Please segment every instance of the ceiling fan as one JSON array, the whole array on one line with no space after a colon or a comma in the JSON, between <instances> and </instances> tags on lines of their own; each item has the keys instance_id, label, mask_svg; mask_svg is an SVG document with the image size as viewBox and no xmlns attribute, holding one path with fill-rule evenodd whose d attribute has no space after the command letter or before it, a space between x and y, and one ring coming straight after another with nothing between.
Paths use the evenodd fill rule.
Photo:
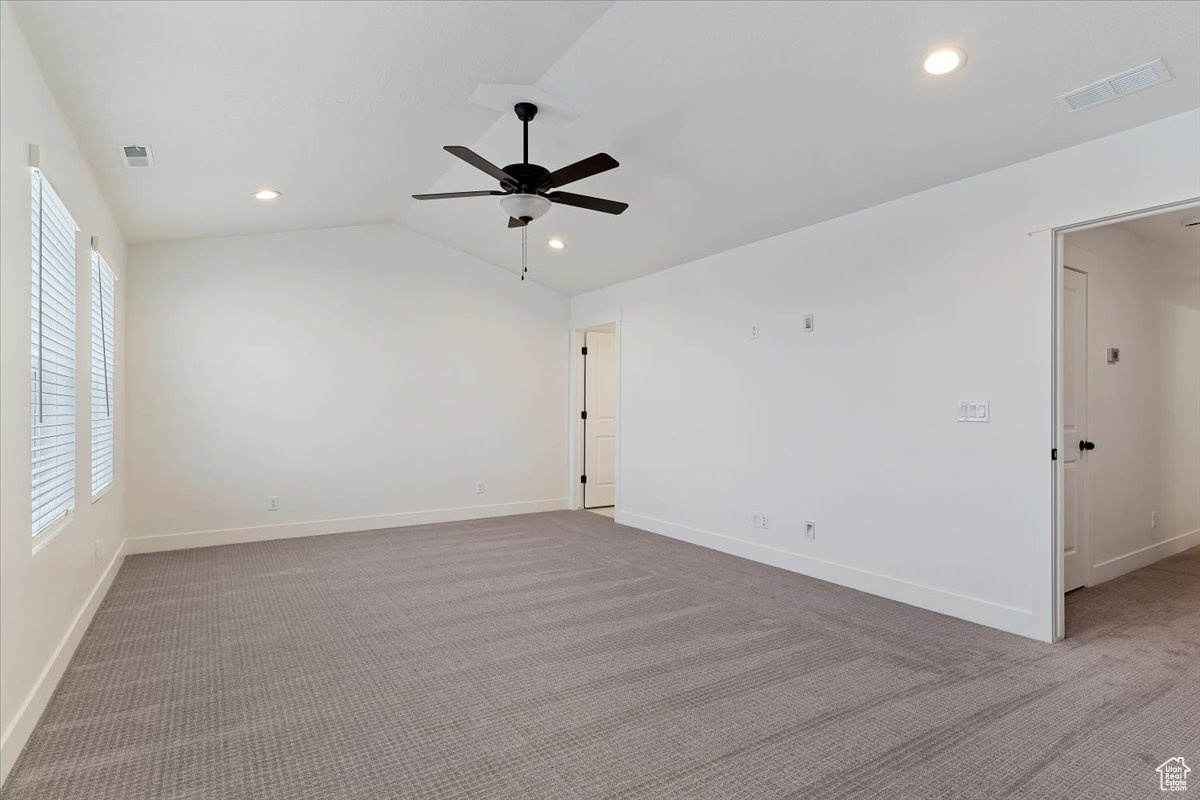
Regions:
<instances>
[{"instance_id":1,"label":"ceiling fan","mask_svg":"<svg viewBox=\"0 0 1200 800\"><path fill-rule=\"evenodd\" d=\"M499 168L464 146L445 146L444 149L499 181L501 190L490 190L412 195L415 199L426 200L499 195L501 205L509 217L508 228L522 227L545 214L554 203L612 214L620 214L628 207L626 203L555 190L562 186L617 167L619 163L606 153L599 153L553 172L529 161L529 123L539 111L535 104L518 101L513 110L523 124L523 162Z\"/></svg>"}]
</instances>

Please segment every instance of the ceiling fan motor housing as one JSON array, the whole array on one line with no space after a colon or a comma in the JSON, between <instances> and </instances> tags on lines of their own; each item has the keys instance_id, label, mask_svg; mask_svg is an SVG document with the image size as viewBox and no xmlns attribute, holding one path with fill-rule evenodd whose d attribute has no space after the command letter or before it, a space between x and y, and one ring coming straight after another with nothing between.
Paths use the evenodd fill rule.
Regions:
<instances>
[{"instance_id":1,"label":"ceiling fan motor housing","mask_svg":"<svg viewBox=\"0 0 1200 800\"><path fill-rule=\"evenodd\" d=\"M507 190L514 190L518 192L534 192L539 190L548 182L550 171L539 165L527 163L520 163L506 166L503 171L515 179L516 184L501 182L501 187Z\"/></svg>"}]
</instances>

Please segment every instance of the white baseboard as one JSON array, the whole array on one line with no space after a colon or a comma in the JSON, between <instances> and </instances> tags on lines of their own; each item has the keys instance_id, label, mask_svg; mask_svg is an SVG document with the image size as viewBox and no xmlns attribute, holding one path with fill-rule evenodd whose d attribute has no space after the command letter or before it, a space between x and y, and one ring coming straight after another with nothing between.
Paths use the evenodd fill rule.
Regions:
<instances>
[{"instance_id":1,"label":"white baseboard","mask_svg":"<svg viewBox=\"0 0 1200 800\"><path fill-rule=\"evenodd\" d=\"M35 727L74 654L96 611L111 585L126 555L126 544L122 542L81 609L76 616L11 723L0 737L0 786L4 782L21 751Z\"/></svg>"},{"instance_id":2,"label":"white baseboard","mask_svg":"<svg viewBox=\"0 0 1200 800\"><path fill-rule=\"evenodd\" d=\"M135 554L220 545L382 529L542 512L567 509L567 498L551 499L465 507L407 512L379 515L234 528L197 531L129 538L126 542L128 554Z\"/></svg>"},{"instance_id":3,"label":"white baseboard","mask_svg":"<svg viewBox=\"0 0 1200 800\"><path fill-rule=\"evenodd\" d=\"M907 581L893 577L790 552L716 533L673 523L640 514L619 512L615 522L706 547L925 609L1030 638L1040 639L1033 627L1033 614L1028 611Z\"/></svg>"},{"instance_id":4,"label":"white baseboard","mask_svg":"<svg viewBox=\"0 0 1200 800\"><path fill-rule=\"evenodd\" d=\"M1162 542L1147 546L1118 557L1104 561L1093 566L1089 578L1089 585L1096 585L1196 546L1200 545L1200 528L1192 531L1176 536Z\"/></svg>"}]
</instances>

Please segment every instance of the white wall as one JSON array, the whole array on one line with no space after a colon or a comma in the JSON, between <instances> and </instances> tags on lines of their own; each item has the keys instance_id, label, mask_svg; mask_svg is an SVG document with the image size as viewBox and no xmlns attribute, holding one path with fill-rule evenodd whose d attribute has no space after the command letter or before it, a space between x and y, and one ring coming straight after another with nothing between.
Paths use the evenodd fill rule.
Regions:
<instances>
[{"instance_id":1,"label":"white wall","mask_svg":"<svg viewBox=\"0 0 1200 800\"><path fill-rule=\"evenodd\" d=\"M0 330L0 738L0 781L5 777L45 705L120 560L124 536L123 521L126 380L124 240L27 45L7 3L0 3ZM77 425L76 504L72 520L36 553L32 553L30 477L30 181L28 145L39 144L42 169L82 229L77 250L78 383L76 389ZM90 502L90 326L90 238L99 234L103 253L117 275L115 485L94 504Z\"/></svg>"},{"instance_id":2,"label":"white wall","mask_svg":"<svg viewBox=\"0 0 1200 800\"><path fill-rule=\"evenodd\" d=\"M135 490L129 498L130 552L285 536L322 533L565 507L567 301L561 295L396 225L372 226L140 245L130 248L129 308L129 474ZM267 496L279 496L280 510L267 511ZM475 494L478 480L486 481L486 494Z\"/></svg>"},{"instance_id":3,"label":"white wall","mask_svg":"<svg viewBox=\"0 0 1200 800\"><path fill-rule=\"evenodd\" d=\"M1200 111L1188 113L574 298L571 324L621 319L620 521L1032 637L1052 639L1052 273L1052 228L1200 195ZM956 423L959 399L990 399L990 424ZM750 528L752 510L770 514L770 530ZM804 520L816 521L816 541L803 539ZM815 314L815 332L800 332L806 313ZM750 323L761 325L760 339L749 339Z\"/></svg>"},{"instance_id":4,"label":"white wall","mask_svg":"<svg viewBox=\"0 0 1200 800\"><path fill-rule=\"evenodd\" d=\"M1200 233L1196 233L1196 250L1189 254L1179 253L1138 238L1118 226L1106 226L1067 235L1064 263L1088 273L1088 370L1087 435L1098 447L1087 454L1087 559L1091 566L1087 583L1093 585L1200 543ZM1120 347L1120 362L1107 364L1107 347ZM1158 511L1158 527L1151 528L1151 513Z\"/></svg>"}]
</instances>

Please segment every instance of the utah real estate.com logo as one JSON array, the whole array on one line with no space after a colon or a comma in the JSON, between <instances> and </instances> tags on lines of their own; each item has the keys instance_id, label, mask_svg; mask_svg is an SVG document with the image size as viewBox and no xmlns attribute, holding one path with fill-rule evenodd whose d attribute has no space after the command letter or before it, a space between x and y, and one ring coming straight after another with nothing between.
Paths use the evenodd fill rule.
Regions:
<instances>
[{"instance_id":1,"label":"utah real estate.com logo","mask_svg":"<svg viewBox=\"0 0 1200 800\"><path fill-rule=\"evenodd\" d=\"M1156 768L1160 782L1160 790L1165 791L1187 791L1187 776L1192 769L1186 765L1183 756L1177 756L1169 759Z\"/></svg>"}]
</instances>

